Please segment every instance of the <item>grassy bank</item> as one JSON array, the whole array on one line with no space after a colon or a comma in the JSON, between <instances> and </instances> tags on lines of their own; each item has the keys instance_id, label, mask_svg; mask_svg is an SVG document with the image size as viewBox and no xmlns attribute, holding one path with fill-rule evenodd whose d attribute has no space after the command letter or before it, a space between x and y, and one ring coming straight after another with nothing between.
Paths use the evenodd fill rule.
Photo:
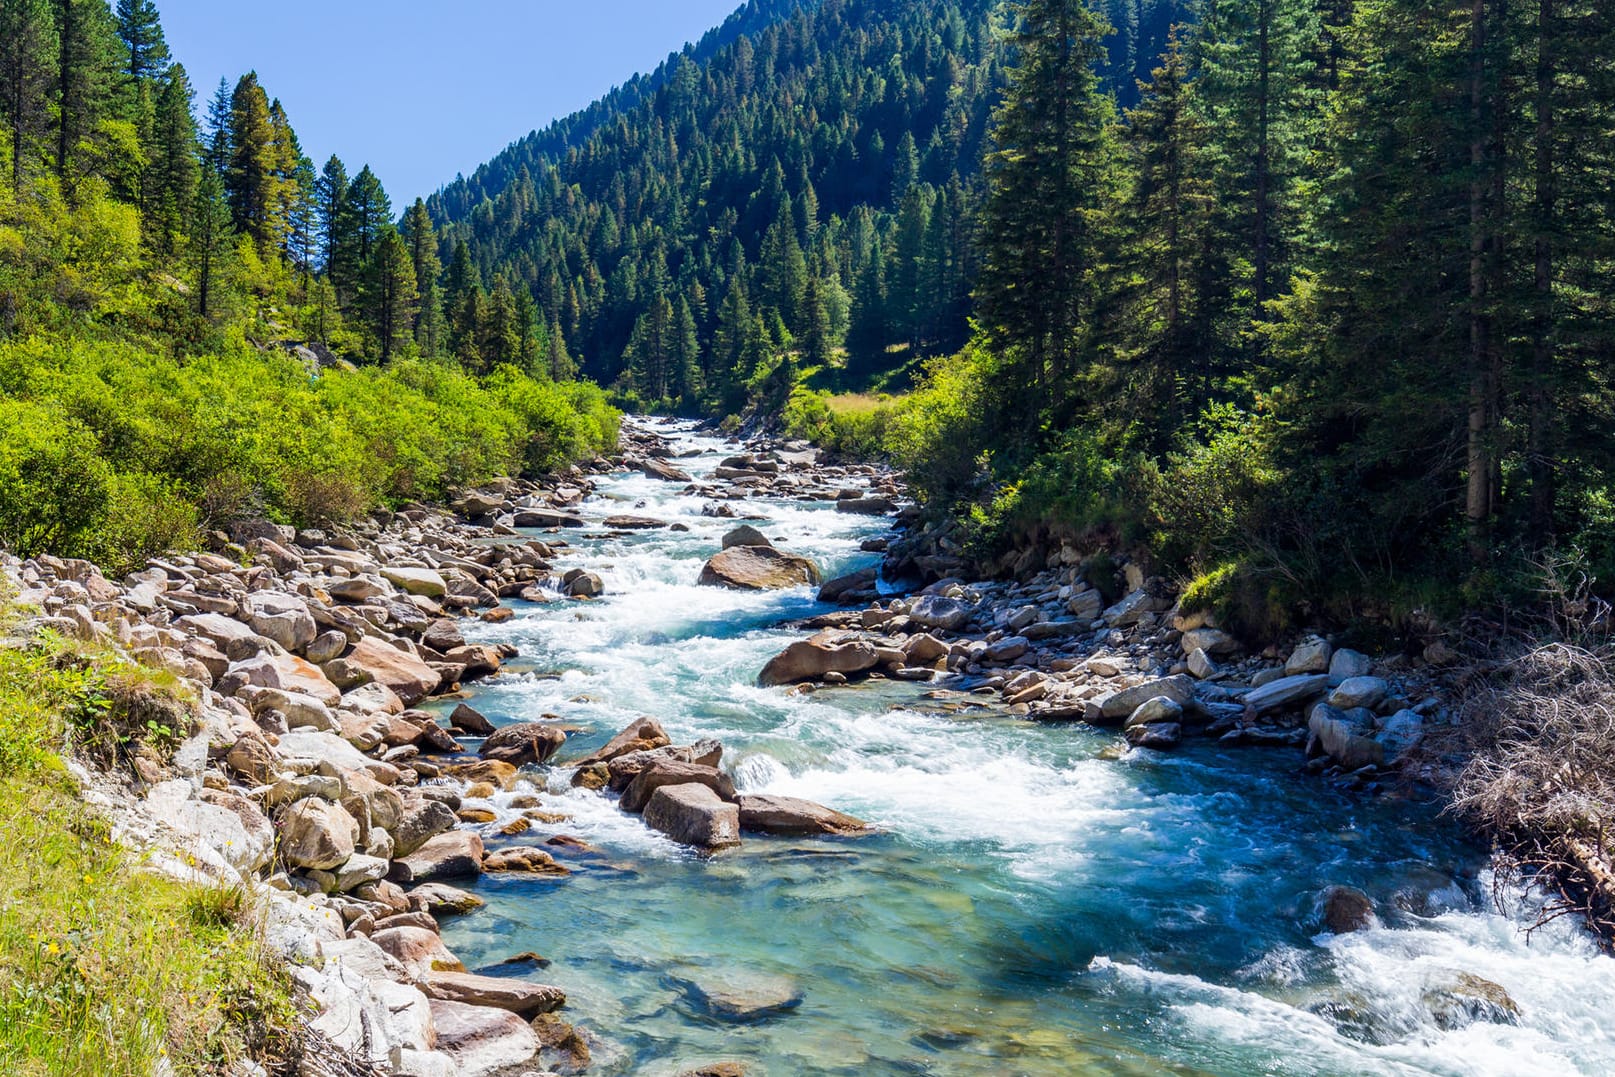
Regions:
<instances>
[{"instance_id":1,"label":"grassy bank","mask_svg":"<svg viewBox=\"0 0 1615 1077\"><path fill-rule=\"evenodd\" d=\"M294 1019L288 986L239 922L241 893L179 885L145 872L131 854L114 843L106 823L83 804L60 759L72 741L94 737L117 746L121 702L138 673L113 671L64 652L0 650L0 818L6 822L0 849L0 1072L40 1077L74 1075L121 1077L151 1073L165 1060L179 1073L202 1073L235 1059L272 1052Z\"/></svg>"}]
</instances>

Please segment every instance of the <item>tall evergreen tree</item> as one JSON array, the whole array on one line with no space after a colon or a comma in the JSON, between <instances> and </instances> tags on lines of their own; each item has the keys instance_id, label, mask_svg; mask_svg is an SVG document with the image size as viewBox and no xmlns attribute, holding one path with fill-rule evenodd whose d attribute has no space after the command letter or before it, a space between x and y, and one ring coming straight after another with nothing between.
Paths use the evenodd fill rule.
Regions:
<instances>
[{"instance_id":1,"label":"tall evergreen tree","mask_svg":"<svg viewBox=\"0 0 1615 1077\"><path fill-rule=\"evenodd\" d=\"M344 211L346 205L349 183L344 163L334 154L325 163L316 182L314 195L315 217L321 265L329 280L339 294L354 283L342 276L343 263L342 250L348 241Z\"/></svg>"},{"instance_id":2,"label":"tall evergreen tree","mask_svg":"<svg viewBox=\"0 0 1615 1077\"><path fill-rule=\"evenodd\" d=\"M72 186L75 159L82 143L91 138L111 100L108 92L114 67L113 53L115 40L110 14L104 0L52 0L57 48L55 117L57 141L57 174L67 185Z\"/></svg>"},{"instance_id":3,"label":"tall evergreen tree","mask_svg":"<svg viewBox=\"0 0 1615 1077\"><path fill-rule=\"evenodd\" d=\"M988 158L989 191L982 218L983 264L976 298L982 329L1008 363L1005 405L1025 418L1046 401L1061 407L1077 367L1084 325L1092 303L1096 245L1091 220L1100 203L1109 163L1106 130L1112 119L1111 102L1100 93L1095 66L1101 55L1101 23L1083 0L1027 0L1014 6L1017 23L1012 40L1018 57L1004 101L993 117L993 149ZM1013 426L1026 438L1034 428L1024 421Z\"/></svg>"},{"instance_id":4,"label":"tall evergreen tree","mask_svg":"<svg viewBox=\"0 0 1615 1077\"><path fill-rule=\"evenodd\" d=\"M391 224L384 224L375 235L373 256L368 264L367 295L371 324L378 343L380 361L389 362L412 334L417 296L414 272L407 245Z\"/></svg>"},{"instance_id":5,"label":"tall evergreen tree","mask_svg":"<svg viewBox=\"0 0 1615 1077\"><path fill-rule=\"evenodd\" d=\"M262 255L276 250L284 233L281 197L281 157L269 101L254 72L249 72L238 81L232 96L229 132L230 158L225 184L235 230L253 239Z\"/></svg>"},{"instance_id":6,"label":"tall evergreen tree","mask_svg":"<svg viewBox=\"0 0 1615 1077\"><path fill-rule=\"evenodd\" d=\"M47 0L0 0L0 117L9 129L13 190L20 191L31 162L40 156L40 144L50 124L50 91L54 81L55 51L53 47L54 29Z\"/></svg>"},{"instance_id":7,"label":"tall evergreen tree","mask_svg":"<svg viewBox=\"0 0 1615 1077\"><path fill-rule=\"evenodd\" d=\"M406 214L403 226L403 233L409 245L420 301L414 332L417 345L425 356L440 355L443 333L440 284L442 269L438 253L438 240L429 214L423 200L417 199Z\"/></svg>"},{"instance_id":8,"label":"tall evergreen tree","mask_svg":"<svg viewBox=\"0 0 1615 1077\"><path fill-rule=\"evenodd\" d=\"M168 69L170 57L155 0L118 0L116 11L118 34L125 47L126 55L125 72L137 83L156 79Z\"/></svg>"},{"instance_id":9,"label":"tall evergreen tree","mask_svg":"<svg viewBox=\"0 0 1615 1077\"><path fill-rule=\"evenodd\" d=\"M145 188L147 194L146 235L154 250L165 258L175 253L177 240L193 210L200 174L195 125L192 112L193 93L183 65L173 64L164 78L157 106Z\"/></svg>"},{"instance_id":10,"label":"tall evergreen tree","mask_svg":"<svg viewBox=\"0 0 1615 1077\"><path fill-rule=\"evenodd\" d=\"M212 169L203 169L198 183L195 204L189 227L190 251L198 313L204 321L213 318L217 312L216 295L232 248L233 236L230 210L221 179Z\"/></svg>"}]
</instances>

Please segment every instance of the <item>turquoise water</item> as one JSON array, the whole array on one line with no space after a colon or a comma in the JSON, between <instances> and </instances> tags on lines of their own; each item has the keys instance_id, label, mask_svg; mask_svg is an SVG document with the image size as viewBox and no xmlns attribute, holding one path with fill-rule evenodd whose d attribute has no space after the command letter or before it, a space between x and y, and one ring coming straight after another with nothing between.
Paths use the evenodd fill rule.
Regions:
<instances>
[{"instance_id":1,"label":"turquoise water","mask_svg":"<svg viewBox=\"0 0 1615 1077\"><path fill-rule=\"evenodd\" d=\"M694 585L702 564L735 521L708 519L672 485L629 474L608 479L584 510L591 520L626 511L687 523L691 530L610 538L574 536L573 563L601 573L609 593L600 603L532 605L480 637L519 644L528 670L478 687L470 701L497 722L556 716L576 731L561 759L581 756L641 713L658 717L678 742L717 737L739 788L813 798L878 824L880 835L859 841L750 839L743 848L704 860L650 832L606 795L569 789L566 770L534 775L547 811L568 816L511 840L494 832L518 813L497 797L500 822L484 828L490 845L539 842L562 833L590 843L590 851L554 850L575 872L567 879L486 878L477 887L489 907L444 925L447 942L473 968L532 950L554 961L540 976L569 992L568 1018L598 1035L593 1073L674 1074L695 1063L740 1059L753 1074L1601 1074L1615 1071L1609 1007L1615 1000L1615 965L1566 923L1524 939L1519 920L1493 911L1483 856L1417 802L1361 802L1298 773L1298 752L1206 747L1101 759L1114 736L1078 726L1040 726L982 712L949 713L920 686L890 684L797 696L752 685L764 662L797 635L772 628L783 618L819 611L808 591L755 596ZM873 562L857 545L883 525L816 505L748 501L764 532L836 573ZM1440 1027L1422 996L1461 973L1501 984L1520 1009L1516 1022ZM761 980L785 985L801 1004L767 1018L739 1023L713 1016L692 986ZM1383 925L1341 938L1321 934L1312 904L1324 885L1358 885L1380 904ZM679 465L700 475L723 458L722 446L675 427L680 443L704 453Z\"/></svg>"}]
</instances>

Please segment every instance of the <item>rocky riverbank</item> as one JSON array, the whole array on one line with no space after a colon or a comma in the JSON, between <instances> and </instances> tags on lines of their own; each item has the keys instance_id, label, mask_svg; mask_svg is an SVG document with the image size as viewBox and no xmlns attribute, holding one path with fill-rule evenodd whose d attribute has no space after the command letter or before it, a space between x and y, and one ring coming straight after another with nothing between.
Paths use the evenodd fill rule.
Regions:
<instances>
[{"instance_id":1,"label":"rocky riverbank","mask_svg":"<svg viewBox=\"0 0 1615 1077\"><path fill-rule=\"evenodd\" d=\"M286 960L309 1008L312 1041L302 1072L474 1075L586 1069L594 1036L564 1019L565 993L542 982L541 957L469 971L439 938L439 920L477 909L480 899L453 884L487 873L563 877L595 850L563 834L534 843L527 830L566 819L546 798L557 770L572 786L618 793L617 807L677 841L711 852L735 846L749 833L838 840L871 834L864 821L809 800L738 792L715 740L676 745L655 716L625 716L621 734L587 756L567 752L568 725L546 717L498 727L455 697L461 686L520 666L515 649L467 643L467 618L497 622L515 615L508 602L588 604L604 592L602 577L570 561L569 534L628 534L682 526L633 512L592 519L582 505L599 473L633 471L674 485L710 518L735 521L701 573L706 586L772 590L820 582L820 567L745 521L753 498L833 503L838 512L891 520L893 531L863 543L887 565L822 583L821 599L847 607L801 624L805 637L768 663L759 682L794 692L846 690L874 678L926 683L934 707L1116 728L1116 752L1170 749L1191 736L1309 753L1311 768L1363 788L1434 765L1419 744L1450 719L1427 664L1372 659L1317 638L1252 655L1203 616L1184 614L1166 584L1122 563L1104 583L1122 595L1106 603L1091 564L1071 551L1008 583L932 577L962 565L944 546L919 547L900 477L876 466L828 466L806 445L749 443L698 482L680 468L676 451L651 428L628 428L623 455L543 484L511 481L463 494L449 511L416 505L343 532L295 531L259 521L213 537L213 552L158 561L117 582L85 563L46 558L3 566L22 607L39 611L18 633L50 631L171 676L194 702L195 722L174 747L142 746L116 775L78 769L88 793L154 868L185 879L244 887L259 895L266 943ZM1373 923L1373 905L1358 891L1340 887L1323 914L1336 927ZM724 983L701 982L700 998L726 997Z\"/></svg>"}]
</instances>

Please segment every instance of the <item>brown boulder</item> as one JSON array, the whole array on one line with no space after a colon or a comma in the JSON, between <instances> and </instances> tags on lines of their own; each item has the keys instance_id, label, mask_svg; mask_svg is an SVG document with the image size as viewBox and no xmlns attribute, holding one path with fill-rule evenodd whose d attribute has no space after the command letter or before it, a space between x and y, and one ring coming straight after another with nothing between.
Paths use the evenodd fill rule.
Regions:
<instances>
[{"instance_id":1,"label":"brown boulder","mask_svg":"<svg viewBox=\"0 0 1615 1077\"><path fill-rule=\"evenodd\" d=\"M556 1010L565 1005L566 995L560 988L510 978L481 975L471 973L438 971L429 973L418 982L421 990L431 999L496 1008L529 1018Z\"/></svg>"},{"instance_id":2,"label":"brown boulder","mask_svg":"<svg viewBox=\"0 0 1615 1077\"><path fill-rule=\"evenodd\" d=\"M840 836L865 835L874 831L868 824L854 817L807 800L787 797L760 795L744 795L739 797L740 821L742 830L776 835L797 836L829 835Z\"/></svg>"},{"instance_id":3,"label":"brown boulder","mask_svg":"<svg viewBox=\"0 0 1615 1077\"><path fill-rule=\"evenodd\" d=\"M458 1073L480 1077L516 1070L532 1062L540 1047L538 1036L520 1016L505 1010L438 999L430 1001L432 1019L436 1034L436 1049L452 1058Z\"/></svg>"},{"instance_id":4,"label":"brown boulder","mask_svg":"<svg viewBox=\"0 0 1615 1077\"><path fill-rule=\"evenodd\" d=\"M483 866L485 873L520 873L557 876L570 875L570 870L556 862L549 853L529 846L518 846L496 851L485 856Z\"/></svg>"},{"instance_id":5,"label":"brown boulder","mask_svg":"<svg viewBox=\"0 0 1615 1077\"><path fill-rule=\"evenodd\" d=\"M394 882L405 884L448 878L469 877L481 874L484 855L483 842L479 836L469 831L451 830L428 839L414 852L394 860L388 878Z\"/></svg>"},{"instance_id":6,"label":"brown boulder","mask_svg":"<svg viewBox=\"0 0 1615 1077\"><path fill-rule=\"evenodd\" d=\"M515 766L547 762L566 742L566 734L554 726L528 722L515 724L499 729L485 740L478 753L482 758L511 764Z\"/></svg>"},{"instance_id":7,"label":"brown boulder","mask_svg":"<svg viewBox=\"0 0 1615 1077\"><path fill-rule=\"evenodd\" d=\"M668 785L657 789L645 807L644 818L646 824L680 843L710 850L740 845L739 808L734 804L725 802L711 789L703 784Z\"/></svg>"},{"instance_id":8,"label":"brown boulder","mask_svg":"<svg viewBox=\"0 0 1615 1077\"><path fill-rule=\"evenodd\" d=\"M636 720L600 749L575 764L581 769L596 763L604 763L631 752L648 750L668 746L672 741L656 719L646 717Z\"/></svg>"},{"instance_id":9,"label":"brown boulder","mask_svg":"<svg viewBox=\"0 0 1615 1077\"><path fill-rule=\"evenodd\" d=\"M701 585L726 587L745 590L771 590L818 585L821 581L820 570L808 559L770 547L736 546L723 551L707 562L698 581Z\"/></svg>"},{"instance_id":10,"label":"brown boulder","mask_svg":"<svg viewBox=\"0 0 1615 1077\"><path fill-rule=\"evenodd\" d=\"M373 637L366 637L357 644L347 656L327 664L325 671L332 680L347 687L354 687L373 682L382 684L398 695L407 706L417 703L437 689L442 677L422 660L414 655Z\"/></svg>"},{"instance_id":11,"label":"brown boulder","mask_svg":"<svg viewBox=\"0 0 1615 1077\"><path fill-rule=\"evenodd\" d=\"M793 643L768 663L759 675L758 684L766 688L822 679L828 672L846 676L867 672L880 664L880 655L875 646L862 640L836 644L827 636L822 635Z\"/></svg>"},{"instance_id":12,"label":"brown boulder","mask_svg":"<svg viewBox=\"0 0 1615 1077\"><path fill-rule=\"evenodd\" d=\"M657 759L637 775L625 789L619 805L623 810L632 813L642 812L653 795L659 788L693 783L707 787L724 800L735 801L736 793L732 780L714 767L673 759Z\"/></svg>"}]
</instances>

